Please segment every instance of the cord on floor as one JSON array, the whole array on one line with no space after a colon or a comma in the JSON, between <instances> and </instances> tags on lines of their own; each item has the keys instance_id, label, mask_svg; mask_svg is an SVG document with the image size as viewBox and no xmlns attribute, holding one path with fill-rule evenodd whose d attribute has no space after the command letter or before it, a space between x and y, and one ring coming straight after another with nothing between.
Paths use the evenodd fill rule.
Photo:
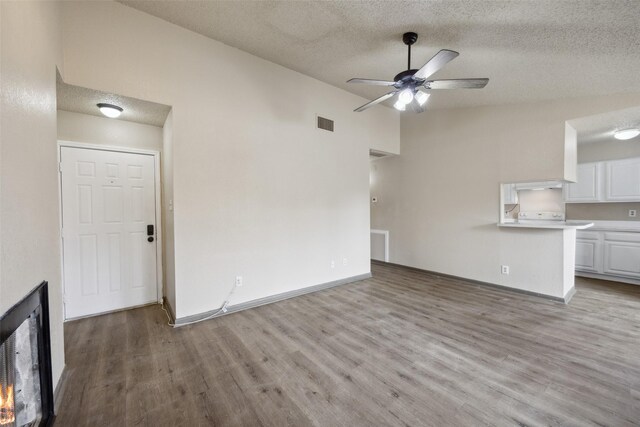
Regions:
<instances>
[{"instance_id":1,"label":"cord on floor","mask_svg":"<svg viewBox=\"0 0 640 427\"><path fill-rule=\"evenodd\" d=\"M162 302L161 307L166 314L168 318L168 325L174 328L190 325L204 321L212 318L226 312L232 296L237 286L235 283L221 307L213 313L209 315L204 318L188 322L176 324L171 322L171 317L169 313L164 306L164 301Z\"/></svg>"}]
</instances>

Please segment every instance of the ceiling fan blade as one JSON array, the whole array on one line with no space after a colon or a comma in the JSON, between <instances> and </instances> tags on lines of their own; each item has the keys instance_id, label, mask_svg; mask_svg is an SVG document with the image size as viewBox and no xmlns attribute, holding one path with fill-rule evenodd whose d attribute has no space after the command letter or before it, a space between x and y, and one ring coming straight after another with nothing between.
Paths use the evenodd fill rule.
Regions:
<instances>
[{"instance_id":1,"label":"ceiling fan blade","mask_svg":"<svg viewBox=\"0 0 640 427\"><path fill-rule=\"evenodd\" d=\"M421 68L414 74L413 78L417 80L421 80L427 78L439 70L445 65L449 62L457 57L460 53L447 49L441 50L435 55Z\"/></svg>"},{"instance_id":2,"label":"ceiling fan blade","mask_svg":"<svg viewBox=\"0 0 640 427\"><path fill-rule=\"evenodd\" d=\"M454 79L432 80L426 81L423 85L428 89L477 89L484 88L488 84L489 80L488 78L471 78L469 79Z\"/></svg>"},{"instance_id":3,"label":"ceiling fan blade","mask_svg":"<svg viewBox=\"0 0 640 427\"><path fill-rule=\"evenodd\" d=\"M367 84L371 85L388 86L392 86L397 82L391 81L378 80L372 79L353 78L349 80L348 79L347 83L352 83Z\"/></svg>"},{"instance_id":4,"label":"ceiling fan blade","mask_svg":"<svg viewBox=\"0 0 640 427\"><path fill-rule=\"evenodd\" d=\"M397 91L393 91L386 94L361 106L354 110L356 112L361 112L373 106L386 100L391 97L397 93Z\"/></svg>"}]
</instances>

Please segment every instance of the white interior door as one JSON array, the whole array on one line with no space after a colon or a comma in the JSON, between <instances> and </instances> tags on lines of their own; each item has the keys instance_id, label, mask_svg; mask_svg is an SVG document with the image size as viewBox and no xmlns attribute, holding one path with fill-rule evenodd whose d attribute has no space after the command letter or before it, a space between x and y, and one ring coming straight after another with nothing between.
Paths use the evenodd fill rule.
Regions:
<instances>
[{"instance_id":1,"label":"white interior door","mask_svg":"<svg viewBox=\"0 0 640 427\"><path fill-rule=\"evenodd\" d=\"M65 309L65 318L69 319L136 306L157 301L156 239L155 186L155 164L153 155L137 154L81 148L61 147L61 165ZM153 226L152 236L148 236L148 226Z\"/></svg>"}]
</instances>

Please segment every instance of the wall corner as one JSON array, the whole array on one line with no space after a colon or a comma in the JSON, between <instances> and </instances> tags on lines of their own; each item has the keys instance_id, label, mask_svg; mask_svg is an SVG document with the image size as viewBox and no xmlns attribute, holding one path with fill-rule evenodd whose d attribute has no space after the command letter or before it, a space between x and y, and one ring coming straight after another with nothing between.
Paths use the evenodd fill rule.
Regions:
<instances>
[{"instance_id":1,"label":"wall corner","mask_svg":"<svg viewBox=\"0 0 640 427\"><path fill-rule=\"evenodd\" d=\"M577 178L577 132L575 128L565 121L565 130L564 153L564 172L563 176L566 181L576 182Z\"/></svg>"}]
</instances>

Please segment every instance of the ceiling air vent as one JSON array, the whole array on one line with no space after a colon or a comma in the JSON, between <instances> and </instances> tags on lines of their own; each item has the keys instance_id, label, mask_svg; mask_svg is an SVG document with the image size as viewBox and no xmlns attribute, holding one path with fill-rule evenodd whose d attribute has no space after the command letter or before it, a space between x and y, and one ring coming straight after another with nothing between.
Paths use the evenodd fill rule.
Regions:
<instances>
[{"instance_id":1,"label":"ceiling air vent","mask_svg":"<svg viewBox=\"0 0 640 427\"><path fill-rule=\"evenodd\" d=\"M334 131L334 121L320 116L317 116L317 128L325 130L332 132Z\"/></svg>"},{"instance_id":2,"label":"ceiling air vent","mask_svg":"<svg viewBox=\"0 0 640 427\"><path fill-rule=\"evenodd\" d=\"M370 149L369 151L369 155L371 160L385 157L390 156L390 154L385 152L378 151L376 150Z\"/></svg>"},{"instance_id":3,"label":"ceiling air vent","mask_svg":"<svg viewBox=\"0 0 640 427\"><path fill-rule=\"evenodd\" d=\"M372 151L374 150L370 150L370 156L373 157L378 158L382 157L386 157L387 155L388 154Z\"/></svg>"}]
</instances>

